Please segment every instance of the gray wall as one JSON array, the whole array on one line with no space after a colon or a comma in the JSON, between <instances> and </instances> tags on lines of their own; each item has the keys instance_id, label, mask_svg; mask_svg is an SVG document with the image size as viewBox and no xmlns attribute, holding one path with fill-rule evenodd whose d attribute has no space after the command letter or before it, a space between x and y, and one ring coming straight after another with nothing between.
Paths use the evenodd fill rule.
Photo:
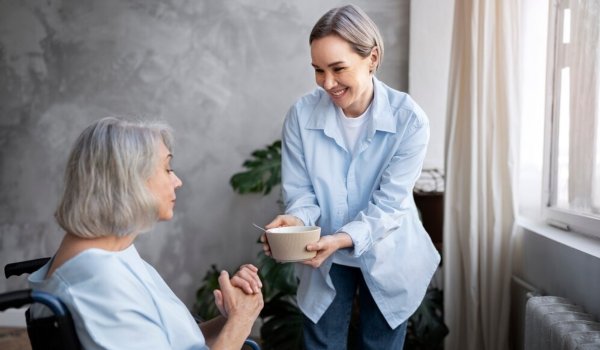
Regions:
<instances>
[{"instance_id":1,"label":"gray wall","mask_svg":"<svg viewBox=\"0 0 600 350\"><path fill-rule=\"evenodd\" d=\"M52 216L61 190L62 174L70 146L81 130L93 120L109 115L124 115L167 120L176 132L174 167L185 185L179 192L175 218L170 222L158 224L155 230L139 239L136 244L142 256L155 266L178 296L191 306L195 291L208 268L215 262L221 268L233 269L242 263L254 261L260 247L255 243L258 233L250 225L251 221L263 224L278 213L277 192L269 196L234 194L228 183L230 176L241 169L241 164L253 150L278 139L284 114L295 99L315 86L311 67L307 38L312 25L329 8L343 4L335 0L283 1L233 0L221 1L126 1L108 0L20 1L0 0L0 265L13 261L51 255L57 247L62 235ZM407 87L409 0L356 0L358 4L379 24L386 46L386 56L379 77L393 87L403 90ZM0 279L0 291L25 286L22 281Z\"/></svg>"}]
</instances>

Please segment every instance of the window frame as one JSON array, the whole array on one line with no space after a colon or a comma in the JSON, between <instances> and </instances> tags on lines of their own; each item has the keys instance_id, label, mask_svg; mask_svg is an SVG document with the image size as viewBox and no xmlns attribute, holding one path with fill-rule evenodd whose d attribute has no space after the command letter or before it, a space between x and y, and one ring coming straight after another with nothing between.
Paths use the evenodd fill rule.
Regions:
<instances>
[{"instance_id":1,"label":"window frame","mask_svg":"<svg viewBox=\"0 0 600 350\"><path fill-rule=\"evenodd\" d=\"M556 65L562 65L564 58L557 49L558 45L562 45L562 28L564 21L560 9L564 2L559 0L549 0L547 51L546 84L544 139L544 160L543 165L542 218L550 225L566 231L570 231L584 234L595 237L600 239L600 219L586 214L554 206L557 200L557 196L558 148L558 120L560 108L560 98L556 98L555 91L560 91L561 79L560 69L556 69Z\"/></svg>"}]
</instances>

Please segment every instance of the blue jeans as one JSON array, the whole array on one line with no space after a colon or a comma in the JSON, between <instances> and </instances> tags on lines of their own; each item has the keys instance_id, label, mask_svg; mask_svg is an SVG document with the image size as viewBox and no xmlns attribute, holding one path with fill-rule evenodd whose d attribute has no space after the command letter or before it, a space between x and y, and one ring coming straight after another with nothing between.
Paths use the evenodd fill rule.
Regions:
<instances>
[{"instance_id":1,"label":"blue jeans","mask_svg":"<svg viewBox=\"0 0 600 350\"><path fill-rule=\"evenodd\" d=\"M309 350L324 349L335 349L346 350L353 303L355 295L358 291L359 314L358 331L354 339L359 349L372 350L402 349L406 333L407 321L393 329L388 324L372 297L359 268L333 264L329 273L336 291L336 295L332 303L316 324L304 315L304 327L303 331L305 348Z\"/></svg>"}]
</instances>

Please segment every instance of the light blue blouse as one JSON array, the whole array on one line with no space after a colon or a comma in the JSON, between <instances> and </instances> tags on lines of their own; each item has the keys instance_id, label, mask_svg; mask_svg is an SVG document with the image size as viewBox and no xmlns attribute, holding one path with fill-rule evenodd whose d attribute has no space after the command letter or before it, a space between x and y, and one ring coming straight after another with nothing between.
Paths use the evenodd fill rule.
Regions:
<instances>
[{"instance_id":1,"label":"light blue blouse","mask_svg":"<svg viewBox=\"0 0 600 350\"><path fill-rule=\"evenodd\" d=\"M407 94L396 91L374 78L374 98L370 109L371 117L368 122L366 138L357 145L358 151L354 157L347 149L336 119L336 109L326 92L319 88L301 98L287 113L282 134L282 184L286 213L297 216L307 225L321 225L323 235L343 231L351 236L354 247L336 252L342 259L355 258L362 271L370 292L390 326L394 328L409 318L421 302L431 279L440 261L440 257L419 219L412 193L414 185L420 174L429 138L429 123L426 114ZM296 272L300 280L298 291L298 302L303 313L316 323L335 297L335 290L328 274L333 260L331 256L319 269L296 263Z\"/></svg>"},{"instance_id":2,"label":"light blue blouse","mask_svg":"<svg viewBox=\"0 0 600 350\"><path fill-rule=\"evenodd\" d=\"M61 266L47 279L45 277L50 266L50 262L29 277L31 288L48 292L57 295L66 305L72 314L80 341L84 349L206 349L204 338L197 324L186 307L169 288L153 267L142 259L133 245L120 252L110 252L98 249L89 249L72 258ZM37 318L45 316L50 312L45 307L35 304L32 308L32 317Z\"/></svg>"}]
</instances>

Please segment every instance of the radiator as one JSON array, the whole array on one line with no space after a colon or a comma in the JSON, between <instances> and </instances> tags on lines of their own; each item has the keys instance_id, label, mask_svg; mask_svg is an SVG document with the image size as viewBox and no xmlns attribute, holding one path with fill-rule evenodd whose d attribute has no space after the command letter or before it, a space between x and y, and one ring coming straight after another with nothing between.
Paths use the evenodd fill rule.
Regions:
<instances>
[{"instance_id":1,"label":"radiator","mask_svg":"<svg viewBox=\"0 0 600 350\"><path fill-rule=\"evenodd\" d=\"M600 350L600 323L595 321L594 317L584 311L582 307L576 305L566 298L551 296L532 296L527 300L525 315L525 323L524 346L525 350L580 350L593 349Z\"/></svg>"}]
</instances>

